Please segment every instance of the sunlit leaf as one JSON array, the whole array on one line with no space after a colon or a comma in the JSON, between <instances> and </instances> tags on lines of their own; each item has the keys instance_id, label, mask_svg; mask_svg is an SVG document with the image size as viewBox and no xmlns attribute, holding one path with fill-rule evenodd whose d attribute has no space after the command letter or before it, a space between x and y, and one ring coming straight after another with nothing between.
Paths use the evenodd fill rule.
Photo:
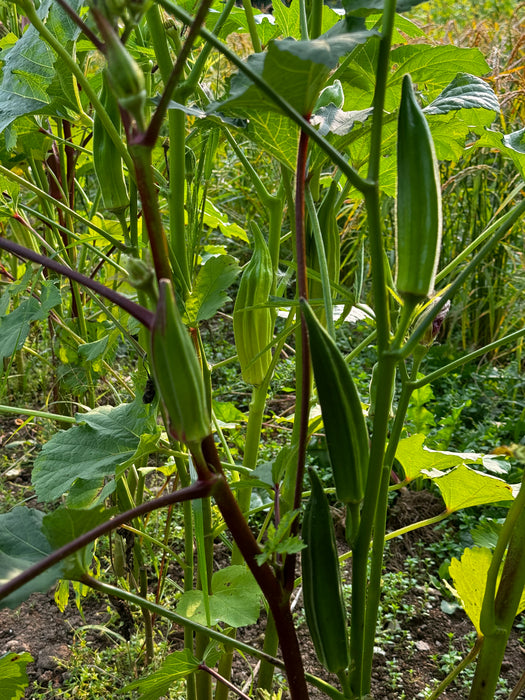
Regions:
<instances>
[{"instance_id":1,"label":"sunlit leaf","mask_svg":"<svg viewBox=\"0 0 525 700\"><path fill-rule=\"evenodd\" d=\"M465 611L475 627L477 632L481 635L480 624L480 617L487 579L488 572L492 558L492 552L487 548L477 548L466 549L459 561L455 558L452 559L449 570L455 589ZM516 614L525 609L525 591L524 589Z\"/></svg>"},{"instance_id":2,"label":"sunlit leaf","mask_svg":"<svg viewBox=\"0 0 525 700\"><path fill-rule=\"evenodd\" d=\"M242 566L229 566L214 573L212 579L212 594L208 598L211 622L212 627L220 621L234 628L254 624L259 617L261 592L253 576L246 567ZM183 594L178 602L177 609L178 613L203 625L207 624L203 593L199 590L192 590Z\"/></svg>"},{"instance_id":3,"label":"sunlit leaf","mask_svg":"<svg viewBox=\"0 0 525 700\"><path fill-rule=\"evenodd\" d=\"M199 270L191 294L186 301L186 317L190 325L195 325L204 320L212 318L216 313L230 298L225 291L232 285L240 270L236 260L228 254L209 258Z\"/></svg>"},{"instance_id":4,"label":"sunlit leaf","mask_svg":"<svg viewBox=\"0 0 525 700\"><path fill-rule=\"evenodd\" d=\"M0 657L0 677L2 685L1 696L3 700L18 700L24 697L25 691L29 683L29 679L26 670L27 664L35 660L27 651L22 653L9 653Z\"/></svg>"},{"instance_id":5,"label":"sunlit leaf","mask_svg":"<svg viewBox=\"0 0 525 700\"><path fill-rule=\"evenodd\" d=\"M439 489L444 500L447 510L451 512L473 506L494 503L512 501L514 497L512 487L502 480L496 477L478 472L460 463L459 466L444 474L434 471L424 471L425 475L432 480Z\"/></svg>"}]
</instances>

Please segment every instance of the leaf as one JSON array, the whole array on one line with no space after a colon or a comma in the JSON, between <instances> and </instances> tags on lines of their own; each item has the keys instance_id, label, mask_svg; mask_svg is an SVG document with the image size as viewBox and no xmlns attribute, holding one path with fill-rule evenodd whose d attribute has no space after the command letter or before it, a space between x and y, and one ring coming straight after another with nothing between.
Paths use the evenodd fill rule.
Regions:
<instances>
[{"instance_id":1,"label":"leaf","mask_svg":"<svg viewBox=\"0 0 525 700\"><path fill-rule=\"evenodd\" d=\"M525 128L524 128L506 135L486 128L474 145L476 147L483 147L496 148L505 156L511 158L522 177L525 177Z\"/></svg>"},{"instance_id":2,"label":"leaf","mask_svg":"<svg viewBox=\"0 0 525 700\"><path fill-rule=\"evenodd\" d=\"M25 690L29 684L29 680L26 669L27 664L34 661L33 657L27 652L21 653L9 653L0 657L0 677L2 681L2 689L1 694L2 700L17 700L24 698Z\"/></svg>"},{"instance_id":3,"label":"leaf","mask_svg":"<svg viewBox=\"0 0 525 700\"><path fill-rule=\"evenodd\" d=\"M229 238L237 238L245 242L250 242L246 233L237 223L229 222L227 215L219 211L214 203L210 199L206 199L205 208L203 215L203 221L208 227L219 229L223 235Z\"/></svg>"},{"instance_id":4,"label":"leaf","mask_svg":"<svg viewBox=\"0 0 525 700\"><path fill-rule=\"evenodd\" d=\"M239 424L247 421L247 416L236 407L234 403L214 400L212 400L213 411L216 419L218 420L222 428L234 427L238 427Z\"/></svg>"},{"instance_id":5,"label":"leaf","mask_svg":"<svg viewBox=\"0 0 525 700\"><path fill-rule=\"evenodd\" d=\"M132 690L137 690L141 692L139 700L157 700L163 696L167 695L170 688L174 683L185 678L189 675L197 670L199 666L199 662L193 655L189 649L175 652L167 656L159 669L150 675L132 682L122 689L121 693L127 693Z\"/></svg>"},{"instance_id":6,"label":"leaf","mask_svg":"<svg viewBox=\"0 0 525 700\"><path fill-rule=\"evenodd\" d=\"M353 128L356 123L361 124L371 116L373 112L372 108L363 110L349 111L345 111L336 107L334 103L320 107L311 118L312 125L319 126L319 131L321 135L325 136L330 132L342 136L348 134Z\"/></svg>"},{"instance_id":7,"label":"leaf","mask_svg":"<svg viewBox=\"0 0 525 700\"><path fill-rule=\"evenodd\" d=\"M245 566L240 565L236 566L229 566L214 573L212 579L212 595L208 597L210 612L211 626L215 625L220 621L234 628L255 624L259 616L261 592L251 573ZM203 592L199 590L192 590L184 593L178 601L177 613L203 625L207 625Z\"/></svg>"},{"instance_id":8,"label":"leaf","mask_svg":"<svg viewBox=\"0 0 525 700\"><path fill-rule=\"evenodd\" d=\"M347 14L359 16L366 16L369 14L375 14L383 12L384 8L384 0L343 0L342 4ZM413 7L426 0L397 0L396 12L400 13L409 11Z\"/></svg>"},{"instance_id":9,"label":"leaf","mask_svg":"<svg viewBox=\"0 0 525 700\"><path fill-rule=\"evenodd\" d=\"M415 434L408 438L400 440L396 452L396 458L402 466L407 480L410 481L420 476L423 471L438 470L442 471L456 466L464 462L466 457L465 454L431 450L423 446L426 436L422 434ZM476 455L469 453L469 458L476 457L481 458L481 455Z\"/></svg>"},{"instance_id":10,"label":"leaf","mask_svg":"<svg viewBox=\"0 0 525 700\"><path fill-rule=\"evenodd\" d=\"M79 356L84 360L93 361L103 356L108 345L109 338L108 334L99 339L79 346L78 351Z\"/></svg>"},{"instance_id":11,"label":"leaf","mask_svg":"<svg viewBox=\"0 0 525 700\"><path fill-rule=\"evenodd\" d=\"M488 573L492 558L492 553L489 549L476 547L471 549L466 549L459 562L456 558L452 559L449 570L457 594L461 601L463 608L475 627L477 632L481 635L480 624L480 617ZM525 609L525 591L524 589L516 614Z\"/></svg>"},{"instance_id":12,"label":"leaf","mask_svg":"<svg viewBox=\"0 0 525 700\"><path fill-rule=\"evenodd\" d=\"M490 86L482 79L467 73L458 73L454 79L433 102L423 109L426 114L445 114L451 111L465 109L482 109L491 111L497 114L500 110L499 102L496 95Z\"/></svg>"},{"instance_id":13,"label":"leaf","mask_svg":"<svg viewBox=\"0 0 525 700\"><path fill-rule=\"evenodd\" d=\"M290 38L270 42L266 53L253 54L247 58L247 65L278 93L297 111L303 115L309 115L313 108L331 70L336 67L341 57L360 44L365 42L374 34L359 24L359 30L333 36L329 40L322 36L312 41L300 41ZM229 97L219 103L212 104L208 111L219 111L234 112L250 118L260 110L281 112L280 108L258 87L243 73L238 72L232 78Z\"/></svg>"},{"instance_id":14,"label":"leaf","mask_svg":"<svg viewBox=\"0 0 525 700\"><path fill-rule=\"evenodd\" d=\"M494 503L512 501L514 497L512 487L499 478L478 472L460 463L459 466L444 474L434 471L422 471L425 475L433 481L440 491L448 511L452 512L469 507Z\"/></svg>"},{"instance_id":15,"label":"leaf","mask_svg":"<svg viewBox=\"0 0 525 700\"><path fill-rule=\"evenodd\" d=\"M89 413L76 415L76 421L84 423L66 430L56 433L43 447L35 462L32 479L39 499L45 502L56 500L66 493L77 478L89 480L115 475L115 468L132 461L139 446L141 434L155 432L154 415L149 405L143 405L140 399L136 399L133 403L120 405L116 407L104 406L95 409Z\"/></svg>"},{"instance_id":16,"label":"leaf","mask_svg":"<svg viewBox=\"0 0 525 700\"><path fill-rule=\"evenodd\" d=\"M420 89L424 89L424 94L429 99L433 99L455 79L459 72L471 74L470 76L483 75L491 71L483 55L479 49L463 48L451 45L436 46L425 44L413 44L397 47L391 51L391 62L396 65L397 69L390 82L389 87L397 87L392 91L388 90L386 107L388 111L397 109L402 79L404 74L409 73L413 81Z\"/></svg>"},{"instance_id":17,"label":"leaf","mask_svg":"<svg viewBox=\"0 0 525 700\"><path fill-rule=\"evenodd\" d=\"M0 358L8 357L23 346L26 339L29 334L31 322L45 319L52 308L60 304L61 300L60 292L52 281L44 281L41 285L41 293L39 298L31 297L23 301L10 313L0 317Z\"/></svg>"},{"instance_id":18,"label":"leaf","mask_svg":"<svg viewBox=\"0 0 525 700\"><path fill-rule=\"evenodd\" d=\"M190 325L195 325L204 320L211 319L222 306L230 299L225 290L229 288L240 271L237 261L230 255L221 255L214 257L210 257L199 270L192 292L186 301L186 316Z\"/></svg>"},{"instance_id":19,"label":"leaf","mask_svg":"<svg viewBox=\"0 0 525 700\"><path fill-rule=\"evenodd\" d=\"M43 513L35 509L24 507L15 507L10 513L0 515L0 585L6 583L51 553L52 549L42 531ZM60 577L60 565L55 565L18 589L0 601L0 607L7 607L14 608L24 601L34 592L46 592Z\"/></svg>"},{"instance_id":20,"label":"leaf","mask_svg":"<svg viewBox=\"0 0 525 700\"><path fill-rule=\"evenodd\" d=\"M57 549L112 517L113 511L102 506L89 509L74 509L61 506L51 513L44 516L42 526L42 531L53 549ZM88 569L92 562L93 542L61 561L62 577L68 579L79 579Z\"/></svg>"},{"instance_id":21,"label":"leaf","mask_svg":"<svg viewBox=\"0 0 525 700\"><path fill-rule=\"evenodd\" d=\"M35 113L62 116L69 109L75 106L74 102L68 100L64 90L64 81L69 80L69 91L72 95L72 83L69 71L64 71L63 65L57 65L55 54L46 42L42 40L37 30L31 24L19 40L10 48L2 50L3 73L0 88L0 133L19 116ZM57 3L52 0L43 0L37 11L38 16L46 22L46 27L60 42L63 46L70 47L81 31L78 27ZM67 0L74 11L78 11L82 4L82 0Z\"/></svg>"}]
</instances>

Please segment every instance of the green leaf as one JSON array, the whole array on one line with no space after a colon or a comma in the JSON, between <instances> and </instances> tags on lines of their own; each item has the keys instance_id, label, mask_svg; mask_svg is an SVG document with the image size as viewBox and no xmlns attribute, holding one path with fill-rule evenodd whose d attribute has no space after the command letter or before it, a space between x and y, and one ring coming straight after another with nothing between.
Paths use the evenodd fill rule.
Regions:
<instances>
[{"instance_id":1,"label":"green leaf","mask_svg":"<svg viewBox=\"0 0 525 700\"><path fill-rule=\"evenodd\" d=\"M479 634L481 633L480 626L480 615L482 607L488 572L492 558L492 553L488 548L477 548L466 549L459 562L456 558L452 559L449 569L457 595L461 601L463 608ZM516 614L525 609L525 591L524 589Z\"/></svg>"},{"instance_id":2,"label":"green leaf","mask_svg":"<svg viewBox=\"0 0 525 700\"><path fill-rule=\"evenodd\" d=\"M9 653L0 657L0 676L2 683L2 689L1 694L2 700L18 700L24 697L26 689L29 683L29 679L26 670L27 664L34 661L33 657L27 652L21 653Z\"/></svg>"},{"instance_id":3,"label":"green leaf","mask_svg":"<svg viewBox=\"0 0 525 700\"><path fill-rule=\"evenodd\" d=\"M62 506L43 517L42 531L53 549L58 549L67 543L109 519L113 511L102 506L89 509L70 509ZM92 561L93 543L90 544L61 561L62 573L62 578L78 580L89 568Z\"/></svg>"},{"instance_id":4,"label":"green leaf","mask_svg":"<svg viewBox=\"0 0 525 700\"><path fill-rule=\"evenodd\" d=\"M473 144L477 147L483 147L496 148L505 156L511 158L522 177L525 177L525 128L524 128L506 135L486 128L481 134L480 138Z\"/></svg>"},{"instance_id":5,"label":"green leaf","mask_svg":"<svg viewBox=\"0 0 525 700\"><path fill-rule=\"evenodd\" d=\"M454 467L467 461L479 461L483 458L481 454L473 453L457 453L442 451L431 450L423 446L426 436L422 434L415 434L408 438L400 440L396 452L396 458L402 466L407 480L411 481L421 475L424 470L429 471L436 470L443 471Z\"/></svg>"},{"instance_id":6,"label":"green leaf","mask_svg":"<svg viewBox=\"0 0 525 700\"><path fill-rule=\"evenodd\" d=\"M227 254L214 257L210 257L199 270L191 295L186 299L186 315L189 325L195 325L204 320L212 318L216 313L230 298L226 293L240 271L237 260Z\"/></svg>"},{"instance_id":7,"label":"green leaf","mask_svg":"<svg viewBox=\"0 0 525 700\"><path fill-rule=\"evenodd\" d=\"M43 512L25 507L17 507L8 513L0 515L0 584L4 584L25 570L51 553L51 546L42 532ZM60 577L60 565L55 565L15 591L0 601L0 607L7 607L14 608L24 601L34 592L46 592Z\"/></svg>"},{"instance_id":8,"label":"green leaf","mask_svg":"<svg viewBox=\"0 0 525 700\"><path fill-rule=\"evenodd\" d=\"M84 360L93 361L103 356L108 346L109 336L107 335L99 339L79 346L78 351L79 356Z\"/></svg>"},{"instance_id":9,"label":"green leaf","mask_svg":"<svg viewBox=\"0 0 525 700\"><path fill-rule=\"evenodd\" d=\"M223 235L231 239L239 239L248 243L249 241L247 234L242 228L235 223L229 221L227 215L219 211L214 203L209 199L207 198L203 215L203 222L208 226L212 228L219 229ZM202 113L205 118L205 113Z\"/></svg>"},{"instance_id":10,"label":"green leaf","mask_svg":"<svg viewBox=\"0 0 525 700\"><path fill-rule=\"evenodd\" d=\"M66 80L68 86L67 90L72 96L72 83L69 71L64 71L63 65L57 65L55 54L46 42L42 40L36 29L31 24L19 40L12 47L2 51L3 73L0 88L0 132L20 116L34 113L58 116L63 116L67 109L75 108L75 103L68 98L64 90ZM43 0L37 11L38 16L46 22L46 26L63 46L70 47L81 31L78 27L57 3L52 0ZM77 12L82 4L82 0L68 0L72 9Z\"/></svg>"},{"instance_id":11,"label":"green leaf","mask_svg":"<svg viewBox=\"0 0 525 700\"><path fill-rule=\"evenodd\" d=\"M60 290L50 281L44 281L41 285L41 293L39 298L31 297L23 301L10 313L0 317L0 358L8 357L23 346L26 339L29 334L31 321L46 319L51 309L61 303Z\"/></svg>"},{"instance_id":12,"label":"green leaf","mask_svg":"<svg viewBox=\"0 0 525 700\"><path fill-rule=\"evenodd\" d=\"M310 41L297 41L291 38L270 42L266 53L254 54L248 57L247 65L256 73L302 115L309 115L313 108L331 70L336 67L341 57L360 44L366 42L373 33L360 26L360 31L350 32L334 36L329 40L323 37ZM209 111L220 111L233 112L250 117L259 110L281 112L280 108L258 87L243 73L238 72L232 79L229 97L221 102L212 104Z\"/></svg>"},{"instance_id":13,"label":"green leaf","mask_svg":"<svg viewBox=\"0 0 525 700\"><path fill-rule=\"evenodd\" d=\"M193 655L189 649L175 652L167 656L159 669L150 675L139 679L133 682L122 689L121 693L127 693L132 690L137 690L141 692L139 700L157 700L163 696L167 695L170 688L174 683L183 679L198 669L199 662Z\"/></svg>"},{"instance_id":14,"label":"green leaf","mask_svg":"<svg viewBox=\"0 0 525 700\"><path fill-rule=\"evenodd\" d=\"M433 102L424 109L425 114L445 114L451 111L455 111L463 109L482 109L491 111L497 114L500 110L499 102L496 95L487 82L473 75L466 73L459 73L454 79ZM495 115L491 119L492 122Z\"/></svg>"},{"instance_id":15,"label":"green leaf","mask_svg":"<svg viewBox=\"0 0 525 700\"><path fill-rule=\"evenodd\" d=\"M220 423L222 428L234 427L238 427L239 424L247 421L247 416L236 407L234 403L214 400L212 402L213 410L215 417Z\"/></svg>"},{"instance_id":16,"label":"green leaf","mask_svg":"<svg viewBox=\"0 0 525 700\"><path fill-rule=\"evenodd\" d=\"M384 11L384 0L343 0L342 4L347 14L358 16L366 16L369 14L376 14ZM396 12L407 12L413 7L426 0L397 0Z\"/></svg>"},{"instance_id":17,"label":"green leaf","mask_svg":"<svg viewBox=\"0 0 525 700\"><path fill-rule=\"evenodd\" d=\"M463 48L451 45L436 46L425 44L412 44L398 47L391 51L391 62L396 65L397 69L389 84L389 88L397 88L388 91L385 107L388 111L392 111L398 107L401 82L404 74L409 73L419 89L424 90L425 97L432 100L454 80L459 72L471 74L473 76L486 74L491 70L479 49Z\"/></svg>"},{"instance_id":18,"label":"green leaf","mask_svg":"<svg viewBox=\"0 0 525 700\"><path fill-rule=\"evenodd\" d=\"M142 404L139 398L132 403L120 405L116 407L104 406L95 409L89 413L76 415L77 421L82 424L57 433L43 447L35 462L32 479L36 491L40 500L46 502L57 500L67 491L77 478L90 480L114 475L116 467L124 465L133 459L140 442L141 434L155 432L154 413L149 405Z\"/></svg>"},{"instance_id":19,"label":"green leaf","mask_svg":"<svg viewBox=\"0 0 525 700\"><path fill-rule=\"evenodd\" d=\"M424 470L424 474L433 481L440 491L448 511L452 512L472 506L511 501L514 497L512 487L504 481L496 477L478 472L462 464L461 464L445 474L435 471Z\"/></svg>"},{"instance_id":20,"label":"green leaf","mask_svg":"<svg viewBox=\"0 0 525 700\"><path fill-rule=\"evenodd\" d=\"M255 624L259 616L261 592L252 574L245 566L229 566L214 573L212 579L212 595L208 597L210 612L211 626L215 625L220 621L234 628ZM177 607L177 613L203 625L207 624L203 592L198 590L184 592L179 601Z\"/></svg>"},{"instance_id":21,"label":"green leaf","mask_svg":"<svg viewBox=\"0 0 525 700\"><path fill-rule=\"evenodd\" d=\"M371 116L373 112L372 108L363 110L347 111L337 108L334 103L320 107L311 118L312 125L319 126L319 131L321 135L325 136L330 133L341 136L348 134L356 124L362 124Z\"/></svg>"}]
</instances>

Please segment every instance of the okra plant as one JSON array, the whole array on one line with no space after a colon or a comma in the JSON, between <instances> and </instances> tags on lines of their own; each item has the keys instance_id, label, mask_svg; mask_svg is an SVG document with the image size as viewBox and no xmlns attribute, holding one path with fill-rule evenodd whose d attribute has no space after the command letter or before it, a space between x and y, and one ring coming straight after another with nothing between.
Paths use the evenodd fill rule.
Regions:
<instances>
[{"instance_id":1,"label":"okra plant","mask_svg":"<svg viewBox=\"0 0 525 700\"><path fill-rule=\"evenodd\" d=\"M462 508L489 503L509 505L496 550L470 550L453 568L453 582L480 636L469 660L480 657L470 698L491 699L514 617L525 604L525 492L477 468L484 456L431 452L423 448L423 436L403 433L412 392L491 349L515 343L525 335L523 327L426 375L424 360L456 292L525 212L519 186L490 226L443 269L439 264L443 227L438 159L453 159L452 147L432 136L446 128L460 141L473 132L481 136L500 110L497 97L481 76L489 69L480 51L409 42L421 33L406 15L419 0L343 0L344 15L313 2L273 3L274 23L255 17L250 4L202 0L198 5L161 0L122 2L115 0L15 0L5 8L1 84L3 268L11 283L0 299L0 350L8 365L29 346L29 322L44 318L72 349L59 359L83 369L85 405L73 417L35 410L36 417L71 425L44 444L33 468L33 484L39 501L57 506L46 513L20 506L3 515L0 542L5 569L0 594L4 605L17 606L34 591L46 590L60 578L127 602L141 611L147 663L153 660L155 619L168 618L184 627L184 646L126 688L150 699L165 695L173 683L186 679L185 698L200 700L247 694L232 682L232 660L235 650L260 661L256 690L272 692L275 667L284 671L292 700L305 700L313 687L330 698L369 698L379 604L389 491L422 476L433 481L446 503L441 519ZM218 315L234 288L233 327L238 366L251 392L241 461L233 458L213 395L215 374L201 335L202 324ZM270 385L285 345L295 350L296 398L293 429L264 479L259 454ZM245 230L215 208L208 193L226 148L233 153L251 184L260 214ZM345 607L332 515L315 463L305 479L309 438L321 428L325 432L336 499L345 508L347 554L352 557L351 616ZM342 285L339 223L347 203L358 201L366 207L370 289ZM369 301L372 333L346 357L338 346L333 302L349 309ZM325 676L319 677L305 670L290 604L300 586L311 639ZM111 352L120 337L140 358L135 389L114 369ZM376 353L370 396L359 395L352 359L371 345ZM92 567L93 544L110 532L114 585ZM237 640L236 628L256 623L263 603L268 613L263 650ZM267 493L263 528L256 533L251 494L262 487ZM220 535L231 553L231 565L214 572L213 542ZM243 145L247 141L265 153L275 172L260 172ZM184 551L177 555L171 543L175 511L184 523ZM473 557L479 564L481 598L471 600L468 585ZM97 384L111 373L112 401L96 407ZM182 571L176 608L166 569L175 561ZM501 149L523 168L518 136L510 134ZM253 247L242 273L234 255L236 238ZM166 510L164 534L151 534L149 513ZM387 201L395 200L395 232L389 232L383 215ZM235 32L246 36L241 55L233 51L226 39ZM25 288L32 295L13 309L10 300ZM153 471L164 485L153 495L149 474ZM22 158L19 142L29 137L33 146ZM213 227L220 229L220 244L206 237ZM437 697L453 680L452 674L431 697ZM154 559L155 588L147 558ZM23 406L0 409L27 414ZM39 66L30 81L28 64ZM322 417L311 417L317 403Z\"/></svg>"}]
</instances>

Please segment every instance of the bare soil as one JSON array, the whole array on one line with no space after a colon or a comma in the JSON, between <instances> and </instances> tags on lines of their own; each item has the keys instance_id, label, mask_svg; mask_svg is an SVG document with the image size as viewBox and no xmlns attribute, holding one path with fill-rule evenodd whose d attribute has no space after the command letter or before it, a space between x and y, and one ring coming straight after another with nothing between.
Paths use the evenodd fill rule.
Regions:
<instances>
[{"instance_id":1,"label":"bare soil","mask_svg":"<svg viewBox=\"0 0 525 700\"><path fill-rule=\"evenodd\" d=\"M471 624L461 609L446 614L441 608L442 592L417 585L404 593L403 606L413 609L413 615L401 618L399 635L395 616L387 616L392 630L388 643L381 644L382 636L375 655L372 682L372 697L376 700L409 700L424 697L421 692L446 675L441 668L443 659L453 648L465 655L470 647L465 638L472 630ZM74 631L84 626L112 626L122 635L123 620L112 613L107 599L89 595L83 602L83 619L72 602L63 614L59 613L51 590L48 594L35 594L16 610L0 609L0 655L9 652L29 652L35 661L27 666L30 682L25 697L30 698L46 690L46 698L63 697L61 689L68 674L68 662L74 645L79 643ZM438 514L442 508L442 502L430 493L403 490L390 512L388 530L392 531L416 521ZM407 557L416 555L428 544L441 536L436 529L426 528L397 539L390 544L385 571L402 571ZM501 673L508 683L509 693L517 684L525 670L525 649L522 644L524 629L515 629L510 640ZM322 677L327 675L318 664L304 622L299 633L306 669ZM30 468L19 459L19 470L7 476L18 499L29 485ZM259 626L238 631L243 639L261 647L264 639L264 614ZM112 643L108 636L93 628L83 639L92 647L102 649ZM251 677L247 660L239 657L234 660L234 677L239 686ZM469 696L466 685L453 685L440 697L444 700L460 700ZM168 638L174 651L182 644L181 630L174 628ZM324 700L326 696L312 688L311 700ZM301 616L302 602L299 598L296 612ZM525 698L525 691L515 698Z\"/></svg>"}]
</instances>

